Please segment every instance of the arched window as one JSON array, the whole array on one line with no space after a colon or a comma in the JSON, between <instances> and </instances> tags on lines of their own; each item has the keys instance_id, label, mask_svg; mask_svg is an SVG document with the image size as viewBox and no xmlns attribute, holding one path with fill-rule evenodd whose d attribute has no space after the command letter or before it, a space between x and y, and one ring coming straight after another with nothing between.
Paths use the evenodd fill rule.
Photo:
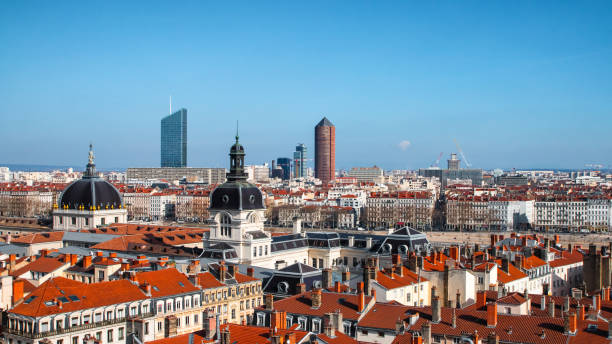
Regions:
<instances>
[{"instance_id":1,"label":"arched window","mask_svg":"<svg viewBox=\"0 0 612 344\"><path fill-rule=\"evenodd\" d=\"M221 217L220 224L221 235L231 237L231 219L229 215L224 213Z\"/></svg>"}]
</instances>

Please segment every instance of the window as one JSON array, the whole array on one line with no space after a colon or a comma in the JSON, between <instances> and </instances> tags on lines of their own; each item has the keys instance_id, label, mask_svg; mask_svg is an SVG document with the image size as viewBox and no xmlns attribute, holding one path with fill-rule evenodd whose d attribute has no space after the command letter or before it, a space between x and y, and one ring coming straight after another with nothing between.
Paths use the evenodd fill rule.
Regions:
<instances>
[{"instance_id":1,"label":"window","mask_svg":"<svg viewBox=\"0 0 612 344\"><path fill-rule=\"evenodd\" d=\"M318 319L313 319L312 322L312 331L315 333L320 333L320 320Z\"/></svg>"},{"instance_id":2,"label":"window","mask_svg":"<svg viewBox=\"0 0 612 344\"><path fill-rule=\"evenodd\" d=\"M101 218L101 224L104 225L105 225L105 218Z\"/></svg>"},{"instance_id":3,"label":"window","mask_svg":"<svg viewBox=\"0 0 612 344\"><path fill-rule=\"evenodd\" d=\"M107 340L108 342L112 342L113 340L113 330L111 329L107 331Z\"/></svg>"},{"instance_id":4,"label":"window","mask_svg":"<svg viewBox=\"0 0 612 344\"><path fill-rule=\"evenodd\" d=\"M111 320L112 318L112 311L107 311L106 314L106 320Z\"/></svg>"},{"instance_id":5,"label":"window","mask_svg":"<svg viewBox=\"0 0 612 344\"><path fill-rule=\"evenodd\" d=\"M78 344L79 342L79 337L77 336L73 337L72 338L72 344Z\"/></svg>"},{"instance_id":6,"label":"window","mask_svg":"<svg viewBox=\"0 0 612 344\"><path fill-rule=\"evenodd\" d=\"M506 307L506 314L511 314L511 308L510 307Z\"/></svg>"},{"instance_id":7,"label":"window","mask_svg":"<svg viewBox=\"0 0 612 344\"><path fill-rule=\"evenodd\" d=\"M100 341L102 336L102 332L101 331L97 331L99 332L96 332L95 337L98 341Z\"/></svg>"},{"instance_id":8,"label":"window","mask_svg":"<svg viewBox=\"0 0 612 344\"><path fill-rule=\"evenodd\" d=\"M160 320L157 324L157 330L158 332L162 332L163 328L162 322Z\"/></svg>"},{"instance_id":9,"label":"window","mask_svg":"<svg viewBox=\"0 0 612 344\"><path fill-rule=\"evenodd\" d=\"M149 312L149 306L150 305L146 304L142 306L142 312L146 314L147 313Z\"/></svg>"},{"instance_id":10,"label":"window","mask_svg":"<svg viewBox=\"0 0 612 344\"><path fill-rule=\"evenodd\" d=\"M104 278L105 274L104 276L104 271L99 271L99 275L98 278L100 281L104 280L105 276Z\"/></svg>"},{"instance_id":11,"label":"window","mask_svg":"<svg viewBox=\"0 0 612 344\"><path fill-rule=\"evenodd\" d=\"M181 308L181 302L180 300L176 300L175 304L175 308L176 310L180 310Z\"/></svg>"},{"instance_id":12,"label":"window","mask_svg":"<svg viewBox=\"0 0 612 344\"><path fill-rule=\"evenodd\" d=\"M191 306L191 300L190 298L186 298L185 301L185 308L190 308Z\"/></svg>"},{"instance_id":13,"label":"window","mask_svg":"<svg viewBox=\"0 0 612 344\"><path fill-rule=\"evenodd\" d=\"M78 326L78 323L79 319L75 317L76 318L71 318L71 326Z\"/></svg>"},{"instance_id":14,"label":"window","mask_svg":"<svg viewBox=\"0 0 612 344\"><path fill-rule=\"evenodd\" d=\"M89 218L85 218L85 225L88 226L89 226Z\"/></svg>"},{"instance_id":15,"label":"window","mask_svg":"<svg viewBox=\"0 0 612 344\"><path fill-rule=\"evenodd\" d=\"M306 330L306 318L301 318L301 316L298 320L299 325L299 329L302 330Z\"/></svg>"},{"instance_id":16,"label":"window","mask_svg":"<svg viewBox=\"0 0 612 344\"><path fill-rule=\"evenodd\" d=\"M118 223L119 222L119 218L117 217L114 218L114 223Z\"/></svg>"},{"instance_id":17,"label":"window","mask_svg":"<svg viewBox=\"0 0 612 344\"><path fill-rule=\"evenodd\" d=\"M131 307L129 311L130 312L130 316L136 316L137 314L137 308L135 307Z\"/></svg>"},{"instance_id":18,"label":"window","mask_svg":"<svg viewBox=\"0 0 612 344\"><path fill-rule=\"evenodd\" d=\"M89 324L90 322L90 315L85 315L83 318L83 324Z\"/></svg>"},{"instance_id":19,"label":"window","mask_svg":"<svg viewBox=\"0 0 612 344\"><path fill-rule=\"evenodd\" d=\"M234 319L236 318L236 311L237 310L233 309L231 311L231 318Z\"/></svg>"},{"instance_id":20,"label":"window","mask_svg":"<svg viewBox=\"0 0 612 344\"><path fill-rule=\"evenodd\" d=\"M265 315L261 313L257 313L257 325L260 326L264 326L264 319Z\"/></svg>"},{"instance_id":21,"label":"window","mask_svg":"<svg viewBox=\"0 0 612 344\"><path fill-rule=\"evenodd\" d=\"M49 323L47 322L43 322L45 323L41 323L41 330L39 331L44 332L50 331L49 330Z\"/></svg>"},{"instance_id":22,"label":"window","mask_svg":"<svg viewBox=\"0 0 612 344\"><path fill-rule=\"evenodd\" d=\"M259 256L262 256L262 246L259 246Z\"/></svg>"},{"instance_id":23,"label":"window","mask_svg":"<svg viewBox=\"0 0 612 344\"><path fill-rule=\"evenodd\" d=\"M124 317L124 309L118 309L117 312L117 318L119 318L119 319Z\"/></svg>"},{"instance_id":24,"label":"window","mask_svg":"<svg viewBox=\"0 0 612 344\"><path fill-rule=\"evenodd\" d=\"M94 316L94 320L95 322L99 322L102 321L102 313L96 313Z\"/></svg>"},{"instance_id":25,"label":"window","mask_svg":"<svg viewBox=\"0 0 612 344\"><path fill-rule=\"evenodd\" d=\"M312 258L312 266L316 268L317 266L317 260L316 258Z\"/></svg>"},{"instance_id":26,"label":"window","mask_svg":"<svg viewBox=\"0 0 612 344\"><path fill-rule=\"evenodd\" d=\"M63 344L63 339L58 339L56 342L56 344ZM20 343L20 341L17 342Z\"/></svg>"},{"instance_id":27,"label":"window","mask_svg":"<svg viewBox=\"0 0 612 344\"><path fill-rule=\"evenodd\" d=\"M72 217L71 219L72 225L76 225L76 217Z\"/></svg>"},{"instance_id":28,"label":"window","mask_svg":"<svg viewBox=\"0 0 612 344\"><path fill-rule=\"evenodd\" d=\"M198 314L195 314L194 317L194 324L197 324L199 319Z\"/></svg>"},{"instance_id":29,"label":"window","mask_svg":"<svg viewBox=\"0 0 612 344\"><path fill-rule=\"evenodd\" d=\"M118 330L118 340L123 340L124 338L124 328L122 327L121 326Z\"/></svg>"},{"instance_id":30,"label":"window","mask_svg":"<svg viewBox=\"0 0 612 344\"><path fill-rule=\"evenodd\" d=\"M231 237L231 219L229 215L224 213L221 217L220 223L220 227L221 235Z\"/></svg>"},{"instance_id":31,"label":"window","mask_svg":"<svg viewBox=\"0 0 612 344\"><path fill-rule=\"evenodd\" d=\"M145 325L144 328L144 334L147 335L149 334L149 322L147 322L143 325Z\"/></svg>"},{"instance_id":32,"label":"window","mask_svg":"<svg viewBox=\"0 0 612 344\"><path fill-rule=\"evenodd\" d=\"M185 316L185 325L188 326L189 326L190 322L190 318L189 316Z\"/></svg>"},{"instance_id":33,"label":"window","mask_svg":"<svg viewBox=\"0 0 612 344\"><path fill-rule=\"evenodd\" d=\"M257 247L253 247L253 257L256 257L257 255Z\"/></svg>"}]
</instances>

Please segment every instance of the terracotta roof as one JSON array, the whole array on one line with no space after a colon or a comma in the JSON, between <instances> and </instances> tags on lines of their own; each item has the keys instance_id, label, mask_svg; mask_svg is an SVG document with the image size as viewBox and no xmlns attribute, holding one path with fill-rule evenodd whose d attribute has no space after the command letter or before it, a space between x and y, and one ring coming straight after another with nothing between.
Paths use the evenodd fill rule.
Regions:
<instances>
[{"instance_id":1,"label":"terracotta roof","mask_svg":"<svg viewBox=\"0 0 612 344\"><path fill-rule=\"evenodd\" d=\"M362 315L357 311L358 303L358 294L353 294L337 293L322 291L321 296L321 306L316 309L312 308L312 292L308 291L279 301L275 301L274 306L274 310L284 311L288 313L318 316L322 317L324 314L334 312L339 309L342 312L344 319L353 320L357 320ZM365 305L369 304L372 299L370 296L365 296Z\"/></svg>"},{"instance_id":2,"label":"terracotta roof","mask_svg":"<svg viewBox=\"0 0 612 344\"><path fill-rule=\"evenodd\" d=\"M532 256L524 258L523 261L523 265L525 269L531 269L546 265L546 262L538 257L534 255L532 255Z\"/></svg>"},{"instance_id":3,"label":"terracotta roof","mask_svg":"<svg viewBox=\"0 0 612 344\"><path fill-rule=\"evenodd\" d=\"M501 269L501 260L496 260L497 266L498 264L497 271L498 281L505 284L510 283L519 279L526 278L528 275L524 273L517 268L511 263L508 264L508 273L507 273Z\"/></svg>"},{"instance_id":4,"label":"terracotta roof","mask_svg":"<svg viewBox=\"0 0 612 344\"><path fill-rule=\"evenodd\" d=\"M13 239L11 241L12 244L32 244L50 242L62 241L65 232L45 232L43 233L36 233L25 235L20 236Z\"/></svg>"},{"instance_id":5,"label":"terracotta roof","mask_svg":"<svg viewBox=\"0 0 612 344\"><path fill-rule=\"evenodd\" d=\"M217 280L217 279L212 273L207 271L208 272L200 273L197 276L199 280L199 285L204 289L212 288L216 288L225 286L225 284L224 284Z\"/></svg>"},{"instance_id":6,"label":"terracotta roof","mask_svg":"<svg viewBox=\"0 0 612 344\"><path fill-rule=\"evenodd\" d=\"M515 305L522 304L526 302L526 299L520 294L515 292L508 295L497 300L498 305L499 304L511 304Z\"/></svg>"},{"instance_id":7,"label":"terracotta roof","mask_svg":"<svg viewBox=\"0 0 612 344\"><path fill-rule=\"evenodd\" d=\"M233 324L225 324L221 326L221 331L228 329L230 333L230 342L234 344L264 344L271 343L271 336L272 332L271 328L254 326ZM309 332L291 329L277 329L276 334L283 338L287 334L291 333L295 334L296 342L301 342L308 334Z\"/></svg>"},{"instance_id":8,"label":"terracotta roof","mask_svg":"<svg viewBox=\"0 0 612 344\"><path fill-rule=\"evenodd\" d=\"M583 254L576 250L572 251L573 252L563 251L561 253L562 257L556 259L549 262L550 267L553 268L583 262Z\"/></svg>"},{"instance_id":9,"label":"terracotta roof","mask_svg":"<svg viewBox=\"0 0 612 344\"><path fill-rule=\"evenodd\" d=\"M198 343L196 344L205 343L210 343L214 341L210 340L206 340L204 335L204 331L198 331L196 332L190 333L176 336L168 338L164 338L156 340L150 341L146 341L146 344L191 344ZM191 336L193 338L190 340Z\"/></svg>"},{"instance_id":10,"label":"terracotta roof","mask_svg":"<svg viewBox=\"0 0 612 344\"><path fill-rule=\"evenodd\" d=\"M186 276L174 268L165 269L156 271L143 272L136 274L135 278L140 284L147 283L151 285L151 297L163 297L165 296L181 294L191 292L199 291L199 289L192 284L187 278Z\"/></svg>"},{"instance_id":11,"label":"terracotta roof","mask_svg":"<svg viewBox=\"0 0 612 344\"><path fill-rule=\"evenodd\" d=\"M418 275L402 265L403 277L395 273L387 274L382 271L378 271L376 275L376 282L386 289L393 289L408 286L419 282ZM428 280L421 276L421 283Z\"/></svg>"},{"instance_id":12,"label":"terracotta roof","mask_svg":"<svg viewBox=\"0 0 612 344\"><path fill-rule=\"evenodd\" d=\"M127 280L121 280L88 284L60 277L56 277L45 282L31 293L23 302L15 306L10 312L27 316L38 317L53 314L66 313L75 311L145 299L146 297L142 291L138 287ZM61 309L58 303L52 302L57 299L63 297L67 298L68 302L62 302ZM74 301L69 297L75 296Z\"/></svg>"},{"instance_id":13,"label":"terracotta roof","mask_svg":"<svg viewBox=\"0 0 612 344\"><path fill-rule=\"evenodd\" d=\"M17 277L21 276L29 271L45 273L49 273L55 271L61 267L66 264L62 261L56 258L46 257L42 257L26 265L19 269L12 271L10 275Z\"/></svg>"}]
</instances>

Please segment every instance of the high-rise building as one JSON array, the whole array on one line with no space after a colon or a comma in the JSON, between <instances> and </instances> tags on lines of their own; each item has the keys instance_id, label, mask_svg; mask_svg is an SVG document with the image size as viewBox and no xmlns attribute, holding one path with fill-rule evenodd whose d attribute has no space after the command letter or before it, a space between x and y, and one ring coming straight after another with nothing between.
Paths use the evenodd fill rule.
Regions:
<instances>
[{"instance_id":1,"label":"high-rise building","mask_svg":"<svg viewBox=\"0 0 612 344\"><path fill-rule=\"evenodd\" d=\"M325 117L315 126L315 177L321 180L324 185L335 178L335 126Z\"/></svg>"},{"instance_id":2,"label":"high-rise building","mask_svg":"<svg viewBox=\"0 0 612 344\"><path fill-rule=\"evenodd\" d=\"M186 167L187 163L187 110L183 108L167 116L161 120L161 167Z\"/></svg>"},{"instance_id":3,"label":"high-rise building","mask_svg":"<svg viewBox=\"0 0 612 344\"><path fill-rule=\"evenodd\" d=\"M294 178L301 178L306 176L306 169L307 149L304 144L298 144L294 153Z\"/></svg>"},{"instance_id":4,"label":"high-rise building","mask_svg":"<svg viewBox=\"0 0 612 344\"><path fill-rule=\"evenodd\" d=\"M450 159L447 160L449 170L459 170L460 168L460 161L457 157L457 154L455 153L451 153L451 155Z\"/></svg>"},{"instance_id":5,"label":"high-rise building","mask_svg":"<svg viewBox=\"0 0 612 344\"><path fill-rule=\"evenodd\" d=\"M279 157L281 158L277 158L277 166L283 169L283 174L282 178L283 180L287 180L291 178L291 159L289 158Z\"/></svg>"}]
</instances>

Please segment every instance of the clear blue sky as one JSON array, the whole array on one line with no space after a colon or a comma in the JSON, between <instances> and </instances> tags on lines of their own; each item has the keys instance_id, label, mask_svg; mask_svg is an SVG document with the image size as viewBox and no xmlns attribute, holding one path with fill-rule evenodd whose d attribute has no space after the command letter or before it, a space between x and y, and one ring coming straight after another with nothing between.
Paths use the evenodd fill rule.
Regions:
<instances>
[{"instance_id":1,"label":"clear blue sky","mask_svg":"<svg viewBox=\"0 0 612 344\"><path fill-rule=\"evenodd\" d=\"M456 138L474 166L488 168L537 167L578 168L587 163L612 164L612 1L441 1L418 3L382 1L183 2L123 1L2 1L0 5L0 163L86 164L88 142L94 142L99 167L159 166L159 120L168 113L168 97L172 95L174 108L188 108L188 161L191 166L228 166L227 154L233 139L236 119L240 120L241 140L247 148L247 163L261 163L280 156L290 156L297 143L304 142L313 156L314 125L325 115L336 125L337 169L376 164L386 169L427 167L442 152L456 151L452 138ZM409 147L399 148L402 141L410 141Z\"/></svg>"}]
</instances>

